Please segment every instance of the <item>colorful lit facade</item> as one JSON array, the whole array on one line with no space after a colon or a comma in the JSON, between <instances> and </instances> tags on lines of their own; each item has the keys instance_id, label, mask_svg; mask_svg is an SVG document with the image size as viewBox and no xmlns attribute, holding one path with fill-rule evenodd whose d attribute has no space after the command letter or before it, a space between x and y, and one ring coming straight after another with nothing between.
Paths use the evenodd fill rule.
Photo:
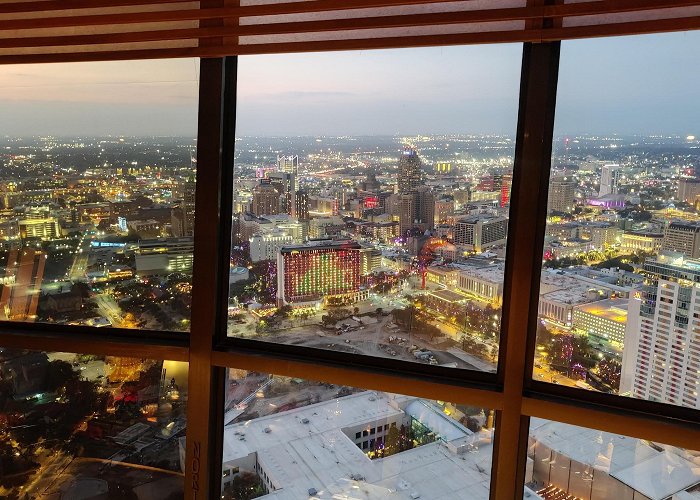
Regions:
<instances>
[{"instance_id":1,"label":"colorful lit facade","mask_svg":"<svg viewBox=\"0 0 700 500\"><path fill-rule=\"evenodd\" d=\"M360 297L361 271L361 247L357 242L351 241L334 242L329 240L321 242L314 242L303 245L283 247L278 254L277 260L278 282L278 305L324 301L328 303L351 303L357 301Z\"/></svg>"}]
</instances>

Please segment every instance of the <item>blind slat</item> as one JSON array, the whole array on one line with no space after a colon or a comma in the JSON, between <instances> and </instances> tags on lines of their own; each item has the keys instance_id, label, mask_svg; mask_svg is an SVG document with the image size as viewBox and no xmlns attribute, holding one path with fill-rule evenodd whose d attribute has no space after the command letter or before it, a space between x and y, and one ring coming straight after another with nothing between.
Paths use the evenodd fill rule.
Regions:
<instances>
[{"instance_id":1,"label":"blind slat","mask_svg":"<svg viewBox=\"0 0 700 500\"><path fill-rule=\"evenodd\" d=\"M48 0L41 2L14 2L0 6L0 63L80 60L179 57L384 48L415 46L541 41L699 29L698 0L588 0L543 6L530 5L524 0L321 0L255 4L232 7L208 8L211 3L202 2L197 9L191 0L82 0L66 1ZM114 6L129 6L130 12L121 12ZM49 12L61 10L61 16L52 17ZM44 9L46 16L35 16ZM223 21L212 26L211 21Z\"/></svg>"}]
</instances>

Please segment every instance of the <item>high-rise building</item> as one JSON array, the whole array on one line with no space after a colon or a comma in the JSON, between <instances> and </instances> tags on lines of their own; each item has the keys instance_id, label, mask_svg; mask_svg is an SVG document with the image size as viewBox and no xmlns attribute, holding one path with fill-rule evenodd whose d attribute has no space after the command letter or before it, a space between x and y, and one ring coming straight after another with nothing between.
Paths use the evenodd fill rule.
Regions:
<instances>
[{"instance_id":1,"label":"high-rise building","mask_svg":"<svg viewBox=\"0 0 700 500\"><path fill-rule=\"evenodd\" d=\"M309 195L307 191L303 190L298 190L295 194L295 215L300 221L304 221L309 220L309 212L310 208Z\"/></svg>"},{"instance_id":2,"label":"high-rise building","mask_svg":"<svg viewBox=\"0 0 700 500\"><path fill-rule=\"evenodd\" d=\"M621 172L619 164L606 164L601 167L601 178L599 192L599 197L611 194L618 194L618 189L619 178Z\"/></svg>"},{"instance_id":3,"label":"high-rise building","mask_svg":"<svg viewBox=\"0 0 700 500\"><path fill-rule=\"evenodd\" d=\"M361 245L353 241L342 241L323 240L308 243L304 245L282 247L277 256L277 274L278 282L277 297L279 305L298 303L316 302L322 300L331 303L352 303L359 299L361 279Z\"/></svg>"},{"instance_id":4,"label":"high-rise building","mask_svg":"<svg viewBox=\"0 0 700 500\"><path fill-rule=\"evenodd\" d=\"M679 252L690 258L700 258L700 223L679 220L671 222L664 232L664 236L661 249L665 251Z\"/></svg>"},{"instance_id":5,"label":"high-rise building","mask_svg":"<svg viewBox=\"0 0 700 500\"><path fill-rule=\"evenodd\" d=\"M25 320L34 318L36 314L47 255L44 252L26 247L19 250L14 249L9 252L0 294L0 318L7 320Z\"/></svg>"},{"instance_id":6,"label":"high-rise building","mask_svg":"<svg viewBox=\"0 0 700 500\"><path fill-rule=\"evenodd\" d=\"M298 156L294 155L277 155L277 171L286 173L294 175L295 179L299 178L298 177L298 173L299 163ZM294 190L296 190L296 186L294 186Z\"/></svg>"},{"instance_id":7,"label":"high-rise building","mask_svg":"<svg viewBox=\"0 0 700 500\"><path fill-rule=\"evenodd\" d=\"M415 215L414 217L418 227L422 230L432 229L434 225L435 211L435 197L428 187L422 185L415 193Z\"/></svg>"},{"instance_id":8,"label":"high-rise building","mask_svg":"<svg viewBox=\"0 0 700 500\"><path fill-rule=\"evenodd\" d=\"M683 201L692 205L695 204L696 199L699 194L700 196L700 180L695 179L681 178L678 182L677 199Z\"/></svg>"},{"instance_id":9,"label":"high-rise building","mask_svg":"<svg viewBox=\"0 0 700 500\"><path fill-rule=\"evenodd\" d=\"M421 160L418 156L416 151L412 149L404 149L399 159L398 178L398 190L399 194L410 193L416 191L419 187L423 185L423 176Z\"/></svg>"},{"instance_id":10,"label":"high-rise building","mask_svg":"<svg viewBox=\"0 0 700 500\"><path fill-rule=\"evenodd\" d=\"M510 196L512 185L512 174L505 174L501 176L500 187L500 206L503 207L510 202Z\"/></svg>"},{"instance_id":11,"label":"high-rise building","mask_svg":"<svg viewBox=\"0 0 700 500\"><path fill-rule=\"evenodd\" d=\"M367 171L366 179L361 185L361 190L369 192L377 192L380 188L380 182L376 178L376 170L372 168Z\"/></svg>"},{"instance_id":12,"label":"high-rise building","mask_svg":"<svg viewBox=\"0 0 700 500\"><path fill-rule=\"evenodd\" d=\"M434 224L436 225L446 223L449 217L453 215L455 210L455 202L452 196L443 196L435 200L434 207Z\"/></svg>"},{"instance_id":13,"label":"high-rise building","mask_svg":"<svg viewBox=\"0 0 700 500\"><path fill-rule=\"evenodd\" d=\"M690 259L678 253L664 252L655 258L647 259L642 267L647 279L644 288L629 301L627 321L625 332L620 393L643 399L663 402L700 409L699 387L700 383L700 337L696 332L700 327L700 289L694 284L700 282L700 260Z\"/></svg>"},{"instance_id":14,"label":"high-rise building","mask_svg":"<svg viewBox=\"0 0 700 500\"><path fill-rule=\"evenodd\" d=\"M277 187L272 184L270 179L260 179L260 183L253 189L253 199L251 205L251 212L255 215L259 216L268 215L272 215L280 213L280 193Z\"/></svg>"},{"instance_id":15,"label":"high-rise building","mask_svg":"<svg viewBox=\"0 0 700 500\"><path fill-rule=\"evenodd\" d=\"M294 238L286 232L280 229L275 230L254 235L249 240L250 247L249 254L252 262L257 262L265 260L275 260L278 252L283 246L294 244Z\"/></svg>"},{"instance_id":16,"label":"high-rise building","mask_svg":"<svg viewBox=\"0 0 700 500\"><path fill-rule=\"evenodd\" d=\"M182 211L182 234L175 235L181 237L192 237L194 234L195 212L195 201L196 183L192 181L188 181L184 183L183 182L180 193L180 207Z\"/></svg>"},{"instance_id":17,"label":"high-rise building","mask_svg":"<svg viewBox=\"0 0 700 500\"><path fill-rule=\"evenodd\" d=\"M508 223L508 219L500 216L482 215L475 215L460 219L456 222L454 232L454 244L461 247L468 251L481 252L489 248L506 242Z\"/></svg>"},{"instance_id":18,"label":"high-rise building","mask_svg":"<svg viewBox=\"0 0 700 500\"><path fill-rule=\"evenodd\" d=\"M399 230L401 236L405 236L406 232L414 227L414 223L416 219L416 199L415 192L410 193L398 194L396 202L394 206L398 216L399 222Z\"/></svg>"},{"instance_id":19,"label":"high-rise building","mask_svg":"<svg viewBox=\"0 0 700 500\"><path fill-rule=\"evenodd\" d=\"M554 177L550 182L548 198L548 213L555 212L569 213L574 210L575 186L574 181L567 177L559 176L561 177Z\"/></svg>"},{"instance_id":20,"label":"high-rise building","mask_svg":"<svg viewBox=\"0 0 700 500\"><path fill-rule=\"evenodd\" d=\"M295 199L296 191L296 178L295 174L279 171L277 172L268 172L268 179L270 179L271 184L276 187L280 195L280 209L281 213L286 213L293 216L296 216L296 203Z\"/></svg>"}]
</instances>

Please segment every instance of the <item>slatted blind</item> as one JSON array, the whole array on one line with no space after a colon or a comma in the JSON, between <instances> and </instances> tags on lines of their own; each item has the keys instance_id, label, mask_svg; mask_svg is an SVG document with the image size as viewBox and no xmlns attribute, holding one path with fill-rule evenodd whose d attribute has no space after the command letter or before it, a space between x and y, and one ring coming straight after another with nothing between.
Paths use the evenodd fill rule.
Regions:
<instances>
[{"instance_id":1,"label":"slatted blind","mask_svg":"<svg viewBox=\"0 0 700 500\"><path fill-rule=\"evenodd\" d=\"M37 62L206 56L463 44L560 40L574 38L700 29L700 0L455 0L207 0L14 0L0 4L0 63Z\"/></svg>"}]
</instances>

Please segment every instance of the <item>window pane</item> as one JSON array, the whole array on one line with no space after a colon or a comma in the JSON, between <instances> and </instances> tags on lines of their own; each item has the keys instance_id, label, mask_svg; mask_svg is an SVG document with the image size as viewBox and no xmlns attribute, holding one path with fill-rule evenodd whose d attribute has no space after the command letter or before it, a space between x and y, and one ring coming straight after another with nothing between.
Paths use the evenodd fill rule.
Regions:
<instances>
[{"instance_id":1,"label":"window pane","mask_svg":"<svg viewBox=\"0 0 700 500\"><path fill-rule=\"evenodd\" d=\"M494 372L497 356L517 107L521 44L489 47L455 47L297 55L240 57L239 61L233 246L230 282L229 335L268 341Z\"/></svg>"},{"instance_id":2,"label":"window pane","mask_svg":"<svg viewBox=\"0 0 700 500\"><path fill-rule=\"evenodd\" d=\"M228 373L223 451L222 499L237 499L261 497L280 499L319 498L388 498L394 491L397 498L450 499L487 499L489 494L493 432L493 412L486 409L356 388L230 369Z\"/></svg>"},{"instance_id":3,"label":"window pane","mask_svg":"<svg viewBox=\"0 0 700 500\"><path fill-rule=\"evenodd\" d=\"M194 184L196 145L198 60L173 60L3 66L0 70L2 121L0 128L0 320L49 322L81 325L185 331L189 329L194 209Z\"/></svg>"},{"instance_id":4,"label":"window pane","mask_svg":"<svg viewBox=\"0 0 700 500\"><path fill-rule=\"evenodd\" d=\"M697 119L700 103L695 97L700 55L683 49L700 42L700 33L678 33L661 35L563 42L562 49L555 136L539 306L539 320L534 379L700 409L700 287L700 238L699 213L700 145Z\"/></svg>"},{"instance_id":5,"label":"window pane","mask_svg":"<svg viewBox=\"0 0 700 500\"><path fill-rule=\"evenodd\" d=\"M569 498L576 498L584 500L617 498L621 499L644 498L659 500L670 498L693 498L699 493L700 473L696 465L700 452L678 448L663 444L537 418L531 418L526 475L526 484L545 500Z\"/></svg>"},{"instance_id":6,"label":"window pane","mask_svg":"<svg viewBox=\"0 0 700 500\"><path fill-rule=\"evenodd\" d=\"M179 437L185 434L188 364L182 362L64 353L52 353L0 348L0 498L141 498L172 500L183 498L184 476L180 467Z\"/></svg>"}]
</instances>

